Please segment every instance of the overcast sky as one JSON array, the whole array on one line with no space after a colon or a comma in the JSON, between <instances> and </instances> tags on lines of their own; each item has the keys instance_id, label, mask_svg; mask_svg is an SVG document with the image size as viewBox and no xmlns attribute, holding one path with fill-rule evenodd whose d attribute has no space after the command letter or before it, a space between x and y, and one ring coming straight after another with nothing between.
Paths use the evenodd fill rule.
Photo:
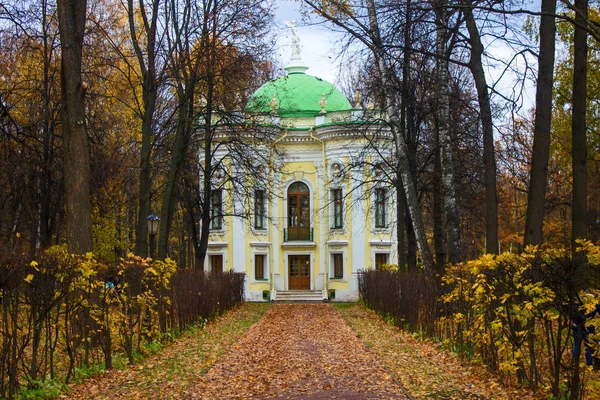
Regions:
<instances>
[{"instance_id":1,"label":"overcast sky","mask_svg":"<svg viewBox=\"0 0 600 400\"><path fill-rule=\"evenodd\" d=\"M334 46L340 41L340 34L327 29L324 25L314 24L307 25L302 19L300 12L301 0L276 0L277 9L275 16L277 26L273 28L278 38L278 60L281 66L287 66L291 57L291 37L289 28L284 24L288 21L296 21L297 30L302 46L302 56L305 66L309 67L307 73L321 78L340 86L338 81L339 73L339 64ZM520 86L516 85L516 77L510 73L501 74L505 71L499 63L489 63L487 70L488 80L492 83L502 75L502 79L495 87L506 95L511 97L513 90L520 90ZM493 43L488 43L487 50L495 57L506 60L511 60L515 50L509 48L500 40ZM523 101L523 112L532 107L535 93L534 82L527 81ZM523 7L535 10L539 9L539 0L524 0ZM517 61L515 65L522 67L522 61Z\"/></svg>"},{"instance_id":2,"label":"overcast sky","mask_svg":"<svg viewBox=\"0 0 600 400\"><path fill-rule=\"evenodd\" d=\"M279 53L279 61L283 67L288 64L291 57L291 37L289 28L284 24L288 21L296 21L297 31L301 41L302 47L302 51L301 55L305 65L309 67L307 73L321 78L333 83L337 83L338 73L336 60L336 55L333 49L336 37L334 33L322 26L318 25L313 25L307 26L303 24L300 12L300 1L280 0L276 0L278 7L276 13L276 20L277 26L275 30L278 37Z\"/></svg>"}]
</instances>

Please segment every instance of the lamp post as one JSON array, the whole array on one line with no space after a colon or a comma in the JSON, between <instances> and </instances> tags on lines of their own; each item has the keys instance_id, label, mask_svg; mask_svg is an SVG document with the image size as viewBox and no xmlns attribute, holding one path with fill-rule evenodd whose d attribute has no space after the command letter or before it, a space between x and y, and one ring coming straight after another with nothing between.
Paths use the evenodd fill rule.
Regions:
<instances>
[{"instance_id":1,"label":"lamp post","mask_svg":"<svg viewBox=\"0 0 600 400\"><path fill-rule=\"evenodd\" d=\"M150 238L150 258L154 259L155 243L155 237L157 233L160 222L160 218L156 215L152 214L146 218L147 222L148 230Z\"/></svg>"}]
</instances>

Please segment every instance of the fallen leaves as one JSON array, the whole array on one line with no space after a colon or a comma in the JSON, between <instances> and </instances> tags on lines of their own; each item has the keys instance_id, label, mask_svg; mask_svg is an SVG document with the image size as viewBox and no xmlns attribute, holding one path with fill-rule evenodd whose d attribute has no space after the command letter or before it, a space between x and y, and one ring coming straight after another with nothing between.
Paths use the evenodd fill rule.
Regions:
<instances>
[{"instance_id":1,"label":"fallen leaves","mask_svg":"<svg viewBox=\"0 0 600 400\"><path fill-rule=\"evenodd\" d=\"M384 367L363 344L332 306L319 304L290 304L273 306L236 346L213 366L184 397L195 399L253 398L316 399L342 398L347 399L402 399L406 398L400 387L395 383Z\"/></svg>"},{"instance_id":2,"label":"fallen leaves","mask_svg":"<svg viewBox=\"0 0 600 400\"><path fill-rule=\"evenodd\" d=\"M371 349L415 399L507 399L511 398L528 399L537 398L532 392L513 388L506 388L482 366L461 361L456 355L445 350L435 343L417 340L405 332L383 321L381 317L359 305L349 307L345 306L337 307L341 314L359 336L363 338Z\"/></svg>"},{"instance_id":3,"label":"fallen leaves","mask_svg":"<svg viewBox=\"0 0 600 400\"><path fill-rule=\"evenodd\" d=\"M123 371L113 370L86 380L83 384L74 386L70 395L62 398L81 399L182 399L182 393L223 354L236 344L269 307L269 304L243 304L211 322L203 329L188 332L171 345L139 364L130 366Z\"/></svg>"}]
</instances>

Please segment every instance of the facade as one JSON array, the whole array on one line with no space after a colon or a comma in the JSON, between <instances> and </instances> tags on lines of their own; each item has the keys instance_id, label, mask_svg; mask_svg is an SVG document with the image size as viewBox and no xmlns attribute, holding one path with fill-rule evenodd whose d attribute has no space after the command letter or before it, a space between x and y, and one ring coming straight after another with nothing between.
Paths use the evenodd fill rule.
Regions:
<instances>
[{"instance_id":1,"label":"facade","mask_svg":"<svg viewBox=\"0 0 600 400\"><path fill-rule=\"evenodd\" d=\"M211 231L205 268L209 270L245 272L247 277L245 292L247 301L275 299L279 292L291 290L309 290L322 291L322 296L337 301L352 301L358 298L357 272L384 263L394 262L397 252L393 223L394 198L392 189L384 185L364 184L366 176L382 172L366 168L351 169L355 157L364 156L364 143L370 131L381 131L382 126L361 124L366 110L353 108L346 97L330 83L305 73L297 51L285 75L264 85L255 92L245 110L257 125L277 130L274 146L283 152L283 160L268 171L267 187L257 185L252 189L249 218L234 217L226 209L234 203L227 190L214 190L211 200Z\"/></svg>"}]
</instances>

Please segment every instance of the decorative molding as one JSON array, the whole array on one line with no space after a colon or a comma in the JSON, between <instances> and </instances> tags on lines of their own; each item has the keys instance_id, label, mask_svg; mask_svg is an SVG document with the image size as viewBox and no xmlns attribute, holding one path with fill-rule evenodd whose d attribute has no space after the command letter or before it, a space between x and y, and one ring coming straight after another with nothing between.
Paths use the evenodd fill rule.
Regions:
<instances>
[{"instance_id":1,"label":"decorative molding","mask_svg":"<svg viewBox=\"0 0 600 400\"><path fill-rule=\"evenodd\" d=\"M208 242L208 247L211 248L224 247L228 247L229 243L224 241L215 241L211 242Z\"/></svg>"},{"instance_id":2,"label":"decorative molding","mask_svg":"<svg viewBox=\"0 0 600 400\"><path fill-rule=\"evenodd\" d=\"M313 241L295 241L291 242L283 242L280 247L289 248L294 248L298 247L307 248L312 248L316 247L317 243Z\"/></svg>"},{"instance_id":3,"label":"decorative molding","mask_svg":"<svg viewBox=\"0 0 600 400\"><path fill-rule=\"evenodd\" d=\"M271 242L253 241L254 242L250 242L250 246L253 247L269 247L272 245Z\"/></svg>"},{"instance_id":4,"label":"decorative molding","mask_svg":"<svg viewBox=\"0 0 600 400\"><path fill-rule=\"evenodd\" d=\"M328 246L347 246L349 242L347 241L349 240L328 240L327 243Z\"/></svg>"},{"instance_id":5,"label":"decorative molding","mask_svg":"<svg viewBox=\"0 0 600 400\"><path fill-rule=\"evenodd\" d=\"M372 240L369 242L371 246L382 247L391 247L393 244L394 243L390 240Z\"/></svg>"}]
</instances>

